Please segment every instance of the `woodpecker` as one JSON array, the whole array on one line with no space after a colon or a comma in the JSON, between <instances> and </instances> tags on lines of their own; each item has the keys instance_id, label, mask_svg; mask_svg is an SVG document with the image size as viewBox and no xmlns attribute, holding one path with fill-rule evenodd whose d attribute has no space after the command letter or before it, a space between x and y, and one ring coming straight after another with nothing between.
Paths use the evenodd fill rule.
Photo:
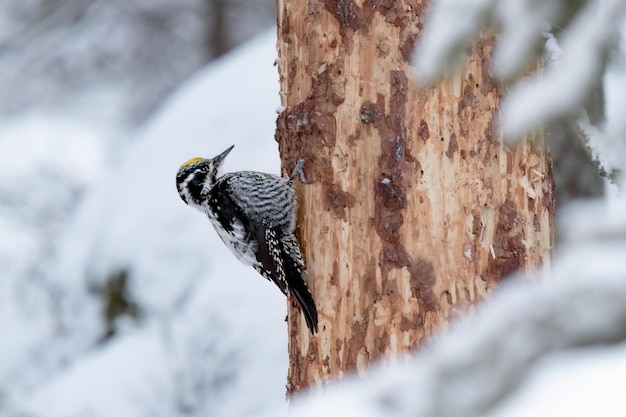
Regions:
<instances>
[{"instance_id":1,"label":"woodpecker","mask_svg":"<svg viewBox=\"0 0 626 417\"><path fill-rule=\"evenodd\" d=\"M307 326L313 335L317 330L318 318L314 300L302 276L305 270L298 241L295 235L297 202L292 182L299 164L289 180L275 175L252 171L244 171L222 174L220 168L224 160L234 145L212 159L194 158L182 164L177 173L176 180L179 195L186 204L197 209L206 214L221 239L240 261L251 266L264 277L275 284L287 296L290 292L295 297L304 315Z\"/></svg>"}]
</instances>

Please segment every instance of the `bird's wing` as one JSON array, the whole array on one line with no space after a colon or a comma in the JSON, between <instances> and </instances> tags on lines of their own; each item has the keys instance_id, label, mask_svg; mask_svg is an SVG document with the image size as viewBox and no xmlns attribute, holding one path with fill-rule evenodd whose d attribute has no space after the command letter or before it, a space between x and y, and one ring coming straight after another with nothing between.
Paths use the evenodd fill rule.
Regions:
<instances>
[{"instance_id":1,"label":"bird's wing","mask_svg":"<svg viewBox=\"0 0 626 417\"><path fill-rule=\"evenodd\" d=\"M227 194L243 215L251 221L257 224L263 224L271 229L275 227L285 231L293 232L296 206L295 192L290 182L283 178L270 174L247 171L223 175L219 180L217 186L222 188L223 194Z\"/></svg>"}]
</instances>

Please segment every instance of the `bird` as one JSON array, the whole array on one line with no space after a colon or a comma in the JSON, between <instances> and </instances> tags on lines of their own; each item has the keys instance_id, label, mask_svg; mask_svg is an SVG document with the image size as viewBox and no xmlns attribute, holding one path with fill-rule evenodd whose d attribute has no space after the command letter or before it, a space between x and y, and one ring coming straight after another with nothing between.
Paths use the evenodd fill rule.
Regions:
<instances>
[{"instance_id":1,"label":"bird","mask_svg":"<svg viewBox=\"0 0 626 417\"><path fill-rule=\"evenodd\" d=\"M265 278L273 283L286 295L292 294L298 302L311 335L318 331L318 315L314 300L303 278L306 272L299 243L295 235L297 204L293 181L297 172L303 178L302 169L303 158L298 163L290 179L267 173L252 171L243 171L222 173L221 167L226 157L234 147L234 144L213 158L193 158L182 164L177 172L176 179L177 190L184 203L206 214L221 240L241 262L252 267Z\"/></svg>"}]
</instances>

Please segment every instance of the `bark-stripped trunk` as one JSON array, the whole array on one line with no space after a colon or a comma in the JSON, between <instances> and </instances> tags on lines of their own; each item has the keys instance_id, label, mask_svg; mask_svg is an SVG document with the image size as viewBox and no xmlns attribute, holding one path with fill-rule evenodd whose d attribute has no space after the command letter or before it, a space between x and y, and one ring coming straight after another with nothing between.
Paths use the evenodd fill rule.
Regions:
<instances>
[{"instance_id":1,"label":"bark-stripped trunk","mask_svg":"<svg viewBox=\"0 0 626 417\"><path fill-rule=\"evenodd\" d=\"M295 302L289 304L289 389L292 393L310 384L342 376L346 371L363 370L375 359L405 353L447 322L456 311L484 297L503 277L519 268L527 270L547 264L553 236L553 177L542 134L535 134L515 150L502 145L496 123L500 96L497 83L488 76L487 63L494 41L488 35L473 44L463 70L426 91L412 83L408 60L423 20L424 4L417 1L353 0L277 0L279 69L283 110L278 119L276 137L286 172L304 155L308 158L304 169L308 184L296 184L300 204L298 233L309 274L308 281L320 313L320 332L311 337Z\"/></svg>"}]
</instances>

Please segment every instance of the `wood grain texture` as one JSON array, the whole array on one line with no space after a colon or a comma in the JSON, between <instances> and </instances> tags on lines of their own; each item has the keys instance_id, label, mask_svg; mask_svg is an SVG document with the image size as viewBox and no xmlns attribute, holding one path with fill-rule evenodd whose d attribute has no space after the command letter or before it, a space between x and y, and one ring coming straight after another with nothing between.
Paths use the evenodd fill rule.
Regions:
<instances>
[{"instance_id":1,"label":"wood grain texture","mask_svg":"<svg viewBox=\"0 0 626 417\"><path fill-rule=\"evenodd\" d=\"M346 371L364 371L374 359L401 356L461 311L489 293L503 277L519 268L529 270L539 265L548 265L553 236L553 177L542 134L535 133L514 150L502 144L497 122L501 88L488 74L488 61L494 39L486 34L471 46L463 69L426 90L414 83L408 61L422 24L424 5L421 1L278 0L278 66L284 110L278 118L276 135L285 172L289 172L301 156L308 157L304 169L308 184L296 184L300 207L298 235L303 248L309 283L320 314L320 332L311 337L293 299L289 309L290 366L288 391L295 392L306 386L342 376Z\"/></svg>"}]
</instances>

